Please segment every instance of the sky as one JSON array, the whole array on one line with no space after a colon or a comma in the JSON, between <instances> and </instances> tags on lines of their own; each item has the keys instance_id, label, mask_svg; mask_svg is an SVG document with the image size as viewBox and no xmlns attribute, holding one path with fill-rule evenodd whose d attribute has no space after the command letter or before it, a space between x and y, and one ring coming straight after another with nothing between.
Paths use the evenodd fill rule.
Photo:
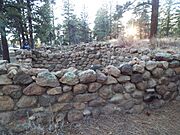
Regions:
<instances>
[{"instance_id":1,"label":"sky","mask_svg":"<svg viewBox=\"0 0 180 135\"><path fill-rule=\"evenodd\" d=\"M93 28L94 24L95 16L98 9L102 7L103 4L111 2L114 8L116 4L122 4L126 2L128 0L72 0L74 5L74 9L76 14L79 15L85 5L85 8L88 14L88 17L90 28ZM56 5L54 7L54 12L56 20L55 21L55 25L59 24L57 23L62 23L63 17L61 16L63 7L63 3L62 1L64 0L56 0ZM125 24L131 17L131 13L127 13L123 16L127 16L122 19L122 20Z\"/></svg>"}]
</instances>

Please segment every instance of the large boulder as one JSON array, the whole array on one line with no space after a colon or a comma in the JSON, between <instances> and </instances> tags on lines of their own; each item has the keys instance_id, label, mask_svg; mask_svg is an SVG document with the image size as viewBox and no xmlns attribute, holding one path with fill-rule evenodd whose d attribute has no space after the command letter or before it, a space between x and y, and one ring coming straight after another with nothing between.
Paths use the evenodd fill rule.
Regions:
<instances>
[{"instance_id":1,"label":"large boulder","mask_svg":"<svg viewBox=\"0 0 180 135\"><path fill-rule=\"evenodd\" d=\"M29 96L34 95L42 95L46 90L46 88L40 86L35 83L33 83L31 84L24 89L23 92L24 94Z\"/></svg>"},{"instance_id":2,"label":"large boulder","mask_svg":"<svg viewBox=\"0 0 180 135\"><path fill-rule=\"evenodd\" d=\"M60 85L58 80L56 76L54 74L47 71L43 71L45 72L41 72L37 75L36 82L38 85L43 86L56 87Z\"/></svg>"},{"instance_id":3,"label":"large boulder","mask_svg":"<svg viewBox=\"0 0 180 135\"><path fill-rule=\"evenodd\" d=\"M79 78L81 83L89 83L97 81L96 80L96 72L93 70L90 69L83 71L79 73Z\"/></svg>"},{"instance_id":4,"label":"large boulder","mask_svg":"<svg viewBox=\"0 0 180 135\"><path fill-rule=\"evenodd\" d=\"M12 110L14 106L14 101L8 96L0 96L0 111L3 111Z\"/></svg>"},{"instance_id":5,"label":"large boulder","mask_svg":"<svg viewBox=\"0 0 180 135\"><path fill-rule=\"evenodd\" d=\"M77 75L76 76L75 72L68 71L70 72L67 72L63 75L59 81L64 84L71 85L75 85L79 83L79 79Z\"/></svg>"}]
</instances>

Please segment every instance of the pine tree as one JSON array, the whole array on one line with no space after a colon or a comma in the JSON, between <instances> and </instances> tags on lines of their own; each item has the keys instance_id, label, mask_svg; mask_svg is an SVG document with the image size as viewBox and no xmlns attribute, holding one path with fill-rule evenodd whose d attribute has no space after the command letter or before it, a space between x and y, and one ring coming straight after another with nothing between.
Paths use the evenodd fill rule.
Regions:
<instances>
[{"instance_id":1,"label":"pine tree","mask_svg":"<svg viewBox=\"0 0 180 135\"><path fill-rule=\"evenodd\" d=\"M108 11L106 7L105 6L101 8L97 11L96 17L95 20L94 24L95 22L94 31L94 35L97 40L103 40L107 38L107 37L110 33L110 24L109 20Z\"/></svg>"}]
</instances>

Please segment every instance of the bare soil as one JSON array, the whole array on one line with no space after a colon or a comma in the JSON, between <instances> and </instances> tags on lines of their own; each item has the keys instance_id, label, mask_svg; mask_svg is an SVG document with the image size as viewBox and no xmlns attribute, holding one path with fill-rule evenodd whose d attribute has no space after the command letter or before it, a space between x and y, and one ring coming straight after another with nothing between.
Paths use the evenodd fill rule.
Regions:
<instances>
[{"instance_id":1,"label":"bare soil","mask_svg":"<svg viewBox=\"0 0 180 135\"><path fill-rule=\"evenodd\" d=\"M145 113L139 114L115 114L110 116L106 116L102 115L99 118L95 119L92 118L80 121L81 122L75 122L69 125L65 124L63 130L60 131L62 135L180 135L180 102L178 101L174 101L170 103L169 103L165 106L159 109L155 110L147 110L143 112Z\"/></svg>"}]
</instances>

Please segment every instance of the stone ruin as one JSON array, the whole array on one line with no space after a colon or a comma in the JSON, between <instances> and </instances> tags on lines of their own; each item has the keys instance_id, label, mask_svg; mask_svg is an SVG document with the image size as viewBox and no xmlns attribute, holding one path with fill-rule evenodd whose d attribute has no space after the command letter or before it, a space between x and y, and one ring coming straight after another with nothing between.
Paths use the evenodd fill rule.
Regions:
<instances>
[{"instance_id":1,"label":"stone ruin","mask_svg":"<svg viewBox=\"0 0 180 135\"><path fill-rule=\"evenodd\" d=\"M180 100L180 54L160 53L155 53L154 55L150 55L150 51L139 53L140 50L125 50L135 58L126 59L127 56L120 57L119 54L115 54L115 49L113 55L104 54L96 52L93 48L90 49L85 49L83 53L80 51L74 54L67 53L67 57L60 54L56 57L51 54L41 53L26 52L23 59L18 56L19 64L8 63L5 61L0 61L0 122L18 133L27 130L27 126L22 126L21 121L27 119L32 122L41 122L47 125L49 121L53 121L56 123L66 120L70 122L76 121L88 117L97 117L101 114L106 114L108 115L116 112L125 113L140 113L145 109L151 109L158 108L173 100ZM51 71L44 67L51 62L61 64L63 65L62 60L67 60L69 63L64 65L73 66L73 58L75 61L75 66L67 68L57 66ZM100 69L87 69L95 60L99 60L104 67ZM107 56L110 57L114 56L115 58L108 61L104 61ZM42 65L43 68L33 68L38 65ZM51 114L53 114L53 119L48 120ZM116 62L120 64L119 66L115 66ZM85 54L87 60L83 60ZM83 63L79 63L82 59ZM80 66L76 66L76 64L80 64ZM88 62L87 65L83 62ZM111 49L108 49L111 53ZM81 65L84 68L80 68Z\"/></svg>"}]
</instances>

